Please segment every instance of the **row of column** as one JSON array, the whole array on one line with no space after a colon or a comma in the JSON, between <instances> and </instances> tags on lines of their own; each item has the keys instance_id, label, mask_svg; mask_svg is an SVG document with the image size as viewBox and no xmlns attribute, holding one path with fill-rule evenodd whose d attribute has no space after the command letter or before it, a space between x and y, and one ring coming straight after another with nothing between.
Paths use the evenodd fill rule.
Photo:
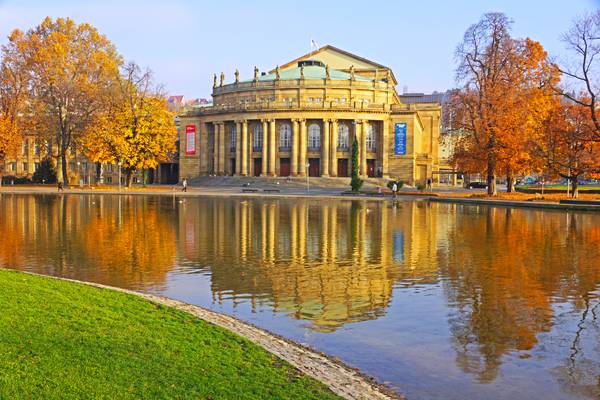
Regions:
<instances>
[{"instance_id":1,"label":"row of column","mask_svg":"<svg viewBox=\"0 0 600 400\"><path fill-rule=\"evenodd\" d=\"M291 119L292 125L292 131L290 159L291 176L305 176L307 172L308 153L308 144L307 123L306 119ZM321 159L321 176L337 176L338 119L322 119ZM251 174L251 163L253 159L253 135L248 132L248 120L240 120L235 122L236 136L236 161L234 174L246 176ZM276 119L263 119L259 121L262 125L262 176L275 176L277 155L276 144ZM214 122L214 172L221 175L225 174L225 160L229 158L226 154L225 122ZM359 140L359 173L362 177L367 175L367 152L366 129L367 120L354 120L354 130L355 140ZM388 175L388 160L384 155L388 134L388 125L384 122L381 137L377 140L379 157L383 174Z\"/></svg>"}]
</instances>

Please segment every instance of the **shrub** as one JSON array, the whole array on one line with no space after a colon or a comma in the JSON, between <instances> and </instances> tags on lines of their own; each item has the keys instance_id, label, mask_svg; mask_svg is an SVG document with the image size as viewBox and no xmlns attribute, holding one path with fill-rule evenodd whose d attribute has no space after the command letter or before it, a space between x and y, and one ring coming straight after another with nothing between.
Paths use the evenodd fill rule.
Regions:
<instances>
[{"instance_id":1,"label":"shrub","mask_svg":"<svg viewBox=\"0 0 600 400\"><path fill-rule=\"evenodd\" d=\"M397 187L398 191L399 190L403 187L404 182L400 180L399 181L395 181L391 180L392 181L388 181L387 186L390 190L392 190L393 184L396 183Z\"/></svg>"},{"instance_id":2,"label":"shrub","mask_svg":"<svg viewBox=\"0 0 600 400\"><path fill-rule=\"evenodd\" d=\"M41 162L38 168L33 175L33 182L36 183L50 183L48 184L56 183L57 179L56 172L50 160L49 159L45 159L41 161Z\"/></svg>"},{"instance_id":3,"label":"shrub","mask_svg":"<svg viewBox=\"0 0 600 400\"><path fill-rule=\"evenodd\" d=\"M427 185L421 184L417 184L416 187L417 190L421 192L423 192L425 190L426 186Z\"/></svg>"},{"instance_id":4,"label":"shrub","mask_svg":"<svg viewBox=\"0 0 600 400\"><path fill-rule=\"evenodd\" d=\"M358 160L358 141L354 140L352 147L352 166L351 180L350 184L353 192L358 192L363 185L363 181L359 178L358 173L359 169Z\"/></svg>"},{"instance_id":5,"label":"shrub","mask_svg":"<svg viewBox=\"0 0 600 400\"><path fill-rule=\"evenodd\" d=\"M31 179L27 177L19 177L11 175L7 175L2 177L2 185L21 184L26 184L31 183Z\"/></svg>"},{"instance_id":6,"label":"shrub","mask_svg":"<svg viewBox=\"0 0 600 400\"><path fill-rule=\"evenodd\" d=\"M361 179L356 176L357 177L352 177L351 180L350 184L353 192L357 192L362 188L364 181Z\"/></svg>"}]
</instances>

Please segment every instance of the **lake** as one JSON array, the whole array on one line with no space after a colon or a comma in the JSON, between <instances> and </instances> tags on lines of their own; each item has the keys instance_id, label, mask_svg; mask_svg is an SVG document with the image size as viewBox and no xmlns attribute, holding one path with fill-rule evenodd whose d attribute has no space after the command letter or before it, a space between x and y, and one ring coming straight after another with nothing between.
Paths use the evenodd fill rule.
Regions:
<instances>
[{"instance_id":1,"label":"lake","mask_svg":"<svg viewBox=\"0 0 600 400\"><path fill-rule=\"evenodd\" d=\"M27 195L0 193L0 266L99 283L167 296L228 314L338 358L412 399L600 399L600 214L406 201L395 202L310 199L189 197L117 195Z\"/></svg>"}]
</instances>

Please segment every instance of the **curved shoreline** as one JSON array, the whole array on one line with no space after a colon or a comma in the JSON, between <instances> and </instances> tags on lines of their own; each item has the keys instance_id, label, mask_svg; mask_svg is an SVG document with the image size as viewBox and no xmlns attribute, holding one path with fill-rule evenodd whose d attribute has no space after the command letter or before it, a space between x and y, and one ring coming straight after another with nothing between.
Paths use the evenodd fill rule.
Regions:
<instances>
[{"instance_id":1,"label":"curved shoreline","mask_svg":"<svg viewBox=\"0 0 600 400\"><path fill-rule=\"evenodd\" d=\"M225 329L245 338L258 345L267 351L292 365L305 374L321 382L331 389L334 393L346 399L359 400L382 400L405 399L383 385L379 384L372 378L344 364L340 361L308 348L233 317L166 297L143 293L121 288L90 282L35 273L27 271L18 271L27 274L64 281L80 284L106 290L116 291L139 297L156 304L160 304L192 315L207 322ZM0 267L0 269L15 271L15 270Z\"/></svg>"}]
</instances>

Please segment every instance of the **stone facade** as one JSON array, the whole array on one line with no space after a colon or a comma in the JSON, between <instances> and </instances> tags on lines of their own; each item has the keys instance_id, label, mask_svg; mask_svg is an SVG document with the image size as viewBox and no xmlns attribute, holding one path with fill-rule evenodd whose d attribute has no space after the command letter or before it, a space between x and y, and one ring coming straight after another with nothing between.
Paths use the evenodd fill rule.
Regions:
<instances>
[{"instance_id":1,"label":"stone facade","mask_svg":"<svg viewBox=\"0 0 600 400\"><path fill-rule=\"evenodd\" d=\"M331 46L326 46L261 75L255 68L254 79L240 82L237 70L234 83L225 84L223 74L214 77L213 104L195 108L180 115L182 131L193 131L193 135L182 134L180 140L180 179L210 175L268 176L320 176L341 177L350 175L352 142L357 139L359 144L359 170L362 177L382 176L402 180L410 184L423 183L438 169L438 148L441 107L438 103L419 103L403 104L395 89L396 82L392 71L388 68ZM396 124L406 124L405 154L396 154ZM187 139L193 139L194 143L187 143Z\"/></svg>"}]
</instances>

